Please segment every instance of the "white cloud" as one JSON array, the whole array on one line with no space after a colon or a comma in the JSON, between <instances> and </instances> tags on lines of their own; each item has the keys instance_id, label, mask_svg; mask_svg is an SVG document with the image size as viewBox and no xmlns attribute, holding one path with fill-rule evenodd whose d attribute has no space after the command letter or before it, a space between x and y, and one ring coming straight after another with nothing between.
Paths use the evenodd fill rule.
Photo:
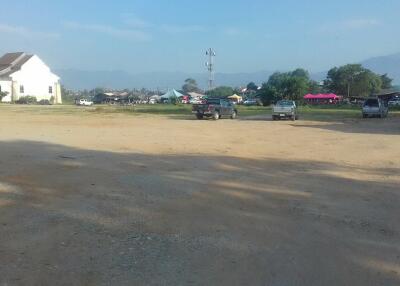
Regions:
<instances>
[{"instance_id":1,"label":"white cloud","mask_svg":"<svg viewBox=\"0 0 400 286\"><path fill-rule=\"evenodd\" d=\"M233 37L238 36L242 34L242 31L236 28L232 27L228 28L227 27L224 31L223 29L223 33L228 36L232 36Z\"/></svg>"},{"instance_id":2,"label":"white cloud","mask_svg":"<svg viewBox=\"0 0 400 286\"><path fill-rule=\"evenodd\" d=\"M317 30L322 33L331 32L342 32L359 30L363 30L373 28L381 25L381 22L375 19L370 19L364 18L366 19L354 19L346 20L338 22L334 22L320 26L321 27Z\"/></svg>"},{"instance_id":3,"label":"white cloud","mask_svg":"<svg viewBox=\"0 0 400 286\"><path fill-rule=\"evenodd\" d=\"M2 33L6 34L10 34L21 37L26 38L36 38L49 39L58 38L60 34L40 31L35 31L22 26L14 26L6 24L0 24L0 34Z\"/></svg>"},{"instance_id":4,"label":"white cloud","mask_svg":"<svg viewBox=\"0 0 400 286\"><path fill-rule=\"evenodd\" d=\"M195 32L203 32L206 30L203 26L197 25L187 25L187 26L171 25L165 24L160 26L160 29L165 32L172 34L190 33Z\"/></svg>"},{"instance_id":5,"label":"white cloud","mask_svg":"<svg viewBox=\"0 0 400 286\"><path fill-rule=\"evenodd\" d=\"M134 14L130 13L126 13L121 15L123 22L128 26L132 28L142 29L149 28L153 26L152 24L138 17Z\"/></svg>"},{"instance_id":6,"label":"white cloud","mask_svg":"<svg viewBox=\"0 0 400 286\"><path fill-rule=\"evenodd\" d=\"M143 31L136 29L126 29L116 28L108 25L90 24L83 24L75 22L65 22L64 25L66 28L79 30L97 33L108 35L114 37L123 38L128 40L141 41L147 41L151 40L151 35Z\"/></svg>"},{"instance_id":7,"label":"white cloud","mask_svg":"<svg viewBox=\"0 0 400 286\"><path fill-rule=\"evenodd\" d=\"M380 23L378 20L374 19L354 19L352 20L344 21L338 26L340 26L345 29L350 29L354 30L355 29L363 29L372 27L380 25Z\"/></svg>"}]
</instances>

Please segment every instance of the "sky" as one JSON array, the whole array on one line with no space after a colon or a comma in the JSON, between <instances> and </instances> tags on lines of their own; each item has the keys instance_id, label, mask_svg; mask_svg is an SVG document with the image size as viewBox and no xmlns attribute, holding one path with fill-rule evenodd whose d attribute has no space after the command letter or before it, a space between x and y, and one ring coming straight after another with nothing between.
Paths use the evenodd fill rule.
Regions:
<instances>
[{"instance_id":1,"label":"sky","mask_svg":"<svg viewBox=\"0 0 400 286\"><path fill-rule=\"evenodd\" d=\"M123 70L132 73L163 71L205 72L205 49L212 47L216 52L216 71L227 73L286 70L302 67L312 72L319 72L342 64L358 62L371 57L400 53L399 21L400 1L396 0L338 0L334 1L294 0L271 1L267 0L206 0L198 1L168 0L125 0L103 1L49 0L11 1L0 0L0 52L23 51L36 54L54 69L105 70Z\"/></svg>"}]
</instances>

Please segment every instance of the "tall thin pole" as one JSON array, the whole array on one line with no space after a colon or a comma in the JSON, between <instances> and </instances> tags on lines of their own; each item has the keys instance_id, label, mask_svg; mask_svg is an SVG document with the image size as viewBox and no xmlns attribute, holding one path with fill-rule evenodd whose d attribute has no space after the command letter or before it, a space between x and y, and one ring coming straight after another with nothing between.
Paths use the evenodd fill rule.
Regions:
<instances>
[{"instance_id":1,"label":"tall thin pole","mask_svg":"<svg viewBox=\"0 0 400 286\"><path fill-rule=\"evenodd\" d=\"M350 98L350 82L349 80L348 85L347 97Z\"/></svg>"},{"instance_id":2,"label":"tall thin pole","mask_svg":"<svg viewBox=\"0 0 400 286\"><path fill-rule=\"evenodd\" d=\"M214 87L214 80L215 82L214 75L214 58L216 55L215 51L211 48L210 48L206 51L206 55L208 56L208 62L206 62L206 66L208 70L209 74L208 85L208 90L212 90Z\"/></svg>"}]
</instances>

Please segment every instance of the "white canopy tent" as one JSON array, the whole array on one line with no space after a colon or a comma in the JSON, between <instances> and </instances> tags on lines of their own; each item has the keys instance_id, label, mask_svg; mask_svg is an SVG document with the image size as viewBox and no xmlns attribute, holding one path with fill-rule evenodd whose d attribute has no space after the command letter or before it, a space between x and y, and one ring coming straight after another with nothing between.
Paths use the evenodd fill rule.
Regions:
<instances>
[{"instance_id":1,"label":"white canopy tent","mask_svg":"<svg viewBox=\"0 0 400 286\"><path fill-rule=\"evenodd\" d=\"M160 97L163 99L171 99L169 98L174 97L178 98L183 97L183 94L180 93L174 89L173 89L169 91L165 94Z\"/></svg>"}]
</instances>

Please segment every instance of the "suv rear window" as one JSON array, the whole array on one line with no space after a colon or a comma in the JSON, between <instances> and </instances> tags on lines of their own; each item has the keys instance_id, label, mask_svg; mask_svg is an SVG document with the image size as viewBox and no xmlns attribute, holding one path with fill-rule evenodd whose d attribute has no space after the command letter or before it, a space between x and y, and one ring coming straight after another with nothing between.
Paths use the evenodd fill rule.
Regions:
<instances>
[{"instance_id":1,"label":"suv rear window","mask_svg":"<svg viewBox=\"0 0 400 286\"><path fill-rule=\"evenodd\" d=\"M289 106L287 107L293 106L293 102L292 101L288 101L282 100L283 101L278 101L276 105L281 106Z\"/></svg>"},{"instance_id":2,"label":"suv rear window","mask_svg":"<svg viewBox=\"0 0 400 286\"><path fill-rule=\"evenodd\" d=\"M369 99L367 100L366 100L364 104L365 106L374 107L378 107L379 105L379 103L377 99Z\"/></svg>"},{"instance_id":3,"label":"suv rear window","mask_svg":"<svg viewBox=\"0 0 400 286\"><path fill-rule=\"evenodd\" d=\"M212 99L207 99L207 104L215 105L219 105L220 103L220 99L215 99L216 98Z\"/></svg>"}]
</instances>

